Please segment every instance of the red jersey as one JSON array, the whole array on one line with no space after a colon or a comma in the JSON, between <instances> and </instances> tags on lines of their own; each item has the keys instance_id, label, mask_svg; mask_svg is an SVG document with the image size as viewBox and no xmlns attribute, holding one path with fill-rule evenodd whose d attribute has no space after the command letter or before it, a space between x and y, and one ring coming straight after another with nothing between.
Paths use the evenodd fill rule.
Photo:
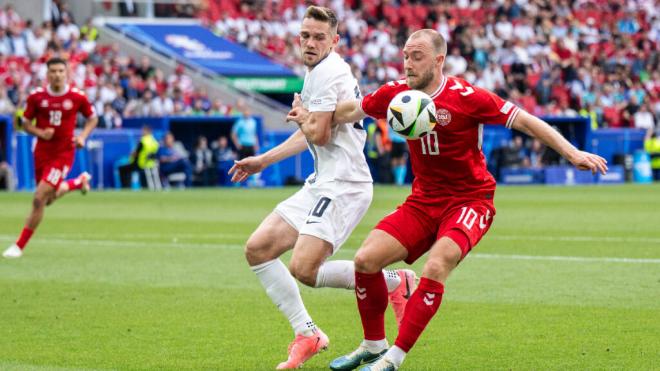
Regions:
<instances>
[{"instance_id":1,"label":"red jersey","mask_svg":"<svg viewBox=\"0 0 660 371\"><path fill-rule=\"evenodd\" d=\"M29 120L36 119L36 126L41 129L54 128L54 136L49 140L38 139L35 151L35 158L49 158L67 156L73 158L75 147L73 140L74 130L76 126L77 113L81 112L87 119L95 114L93 107L83 92L74 87L68 87L59 94L54 94L48 87L34 89L27 99L27 105L23 116Z\"/></svg>"},{"instance_id":2,"label":"red jersey","mask_svg":"<svg viewBox=\"0 0 660 371\"><path fill-rule=\"evenodd\" d=\"M414 177L412 197L431 198L442 196L483 197L492 198L496 184L492 175L488 172L482 149L482 124L493 124L504 125L509 128L519 111L517 106L500 98L487 90L473 86L462 79L449 76L445 76L438 89L431 96L435 104L437 123L432 132L418 140L408 140ZM404 80L387 83L374 92L364 97L361 102L361 108L368 115L377 119L386 118L387 106L397 93L410 89Z\"/></svg>"}]
</instances>

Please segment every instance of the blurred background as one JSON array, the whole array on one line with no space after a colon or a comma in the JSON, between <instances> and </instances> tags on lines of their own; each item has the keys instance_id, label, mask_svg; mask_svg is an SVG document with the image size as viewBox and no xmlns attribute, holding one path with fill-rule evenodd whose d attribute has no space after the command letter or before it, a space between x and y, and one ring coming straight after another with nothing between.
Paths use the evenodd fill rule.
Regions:
<instances>
[{"instance_id":1,"label":"blurred background","mask_svg":"<svg viewBox=\"0 0 660 371\"><path fill-rule=\"evenodd\" d=\"M294 128L284 121L294 93L301 91L304 68L299 62L298 34L302 16L308 4L325 5L338 12L340 41L337 51L350 63L364 95L402 76L402 46L410 33L421 28L435 28L449 41L445 74L462 77L545 119L579 148L603 155L610 163L610 173L606 177L575 171L558 155L524 134L485 124L483 149L490 170L501 184L537 184L650 183L660 175L660 141L656 134L660 117L660 7L657 1L533 1L421 1L355 0L351 1L127 0L43 0L27 1L4 0L0 9L0 189L33 190L32 137L23 133L18 123L30 90L46 84L46 60L57 55L69 60L70 83L84 90L95 106L100 122L84 150L78 150L72 175L89 170L95 188L174 188L231 186L226 173L234 160L253 150L260 154L285 140ZM365 152L377 183L394 183L393 167L408 160L397 139L384 122L369 122L367 126L369 137ZM256 187L300 184L313 169L311 156L305 153L279 163L250 179L244 186ZM143 135L153 135L160 143L155 164L162 184L142 184L139 172L122 181L121 166L126 164ZM409 171L404 183L409 183L414 175Z\"/></svg>"}]
</instances>

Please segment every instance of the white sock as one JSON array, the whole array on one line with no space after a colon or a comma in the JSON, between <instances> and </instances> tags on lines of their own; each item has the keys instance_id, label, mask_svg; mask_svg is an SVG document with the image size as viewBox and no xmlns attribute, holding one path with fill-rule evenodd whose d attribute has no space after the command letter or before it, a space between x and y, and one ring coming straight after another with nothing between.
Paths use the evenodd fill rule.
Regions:
<instances>
[{"instance_id":1,"label":"white sock","mask_svg":"<svg viewBox=\"0 0 660 371\"><path fill-rule=\"evenodd\" d=\"M319 267L315 287L328 287L335 288L354 289L355 285L354 263L352 261L344 260L337 260L335 261L327 261ZM400 285L401 281L400 277L396 271L390 270L383 270L388 290L388 292L392 292Z\"/></svg>"},{"instance_id":2,"label":"white sock","mask_svg":"<svg viewBox=\"0 0 660 371\"><path fill-rule=\"evenodd\" d=\"M368 340L364 339L361 345L362 345L371 353L379 353L388 348L389 346L387 339L377 340Z\"/></svg>"},{"instance_id":3,"label":"white sock","mask_svg":"<svg viewBox=\"0 0 660 371\"><path fill-rule=\"evenodd\" d=\"M400 367L405 358L406 354L403 350L395 345L388 350L384 356L384 358L386 358L389 360L398 368Z\"/></svg>"},{"instance_id":4,"label":"white sock","mask_svg":"<svg viewBox=\"0 0 660 371\"><path fill-rule=\"evenodd\" d=\"M335 288L354 289L355 283L354 262L349 260L337 260L335 261L327 261L320 266L317 275L315 287L328 287Z\"/></svg>"},{"instance_id":5,"label":"white sock","mask_svg":"<svg viewBox=\"0 0 660 371\"><path fill-rule=\"evenodd\" d=\"M297 284L287 268L280 259L275 259L264 263L250 267L257 276L269 297L282 313L286 316L294 330L295 334L301 334L307 336L311 336L316 329L315 325L304 306Z\"/></svg>"}]
</instances>

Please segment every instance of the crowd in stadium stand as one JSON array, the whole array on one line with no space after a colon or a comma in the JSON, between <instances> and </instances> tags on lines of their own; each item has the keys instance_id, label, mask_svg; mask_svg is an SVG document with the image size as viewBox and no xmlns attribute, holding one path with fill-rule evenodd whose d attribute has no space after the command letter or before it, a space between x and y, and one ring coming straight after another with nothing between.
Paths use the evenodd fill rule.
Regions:
<instances>
[{"instance_id":1,"label":"crowd in stadium stand","mask_svg":"<svg viewBox=\"0 0 660 371\"><path fill-rule=\"evenodd\" d=\"M316 1L315 3L333 8L340 19L339 33L341 38L338 52L350 62L364 92L373 91L379 84L402 77L402 57L400 49L411 31L424 27L438 30L448 41L446 73L464 78L518 104L533 114L567 116L583 115L592 118L592 127L651 127L660 117L660 11L655 0L624 1L606 0L581 1L557 0L440 1L436 0L369 0L337 1ZM221 2L207 1L203 14L218 34L231 39L291 67L299 74L304 74L295 40L308 2L300 0L264 1L255 2L230 0Z\"/></svg>"},{"instance_id":2,"label":"crowd in stadium stand","mask_svg":"<svg viewBox=\"0 0 660 371\"><path fill-rule=\"evenodd\" d=\"M334 8L340 20L339 32L341 36L338 52L349 60L364 92L373 91L379 84L402 77L401 47L411 31L424 27L437 29L449 41L446 72L491 90L537 115L584 115L592 119L592 127L652 127L660 120L660 13L653 0L629 1L509 0L487 1L389 0L333 1L314 2ZM39 25L17 14L10 4L0 9L0 102L0 113L9 113L22 106L29 91L45 82L45 62L50 56L61 55L70 61L73 82L93 99L103 127L121 127L122 118L136 116L235 114L235 110L226 102L210 100L207 92L194 86L181 66L170 76L152 66L149 59L132 60L115 45L97 45L99 31L88 21L76 23L65 1L54 1L51 20ZM242 44L290 67L300 75L304 75L295 38L308 2L302 0L262 1L204 1L199 14L218 34Z\"/></svg>"},{"instance_id":3,"label":"crowd in stadium stand","mask_svg":"<svg viewBox=\"0 0 660 371\"><path fill-rule=\"evenodd\" d=\"M28 94L35 87L43 86L46 80L46 62L50 57L60 55L69 61L72 83L82 88L94 103L100 119L100 127L109 128L121 127L123 118L138 116L237 114L236 110L221 100L211 100L204 89L194 87L182 66L177 67L174 73L168 76L160 69L153 67L148 56L138 60L134 60L125 55L117 45L97 45L99 30L88 20L81 24L74 21L66 2L54 2L57 11L52 12L52 19L38 25L16 13L10 4L0 9L0 94L0 114L11 114L23 107Z\"/></svg>"}]
</instances>

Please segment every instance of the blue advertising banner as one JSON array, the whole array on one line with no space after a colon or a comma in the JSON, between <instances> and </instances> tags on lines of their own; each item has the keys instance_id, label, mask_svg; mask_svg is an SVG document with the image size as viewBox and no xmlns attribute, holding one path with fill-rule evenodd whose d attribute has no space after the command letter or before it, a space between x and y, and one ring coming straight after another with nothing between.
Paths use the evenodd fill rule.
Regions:
<instances>
[{"instance_id":1,"label":"blue advertising banner","mask_svg":"<svg viewBox=\"0 0 660 371\"><path fill-rule=\"evenodd\" d=\"M126 24L110 23L108 26L121 32L127 36L148 45L153 49L168 56L174 56L183 61L187 61L222 75L229 76L268 76L272 77L295 76L291 70L237 44L216 35L209 30L199 25L189 24L179 25L166 24Z\"/></svg>"}]
</instances>

